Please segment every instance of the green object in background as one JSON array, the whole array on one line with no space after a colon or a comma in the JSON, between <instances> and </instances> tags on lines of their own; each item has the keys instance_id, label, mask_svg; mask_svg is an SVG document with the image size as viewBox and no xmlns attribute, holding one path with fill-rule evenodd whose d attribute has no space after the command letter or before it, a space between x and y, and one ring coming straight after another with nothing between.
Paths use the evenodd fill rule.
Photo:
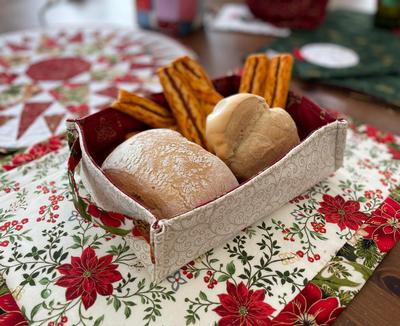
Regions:
<instances>
[{"instance_id":1,"label":"green object in background","mask_svg":"<svg viewBox=\"0 0 400 326\"><path fill-rule=\"evenodd\" d=\"M394 105L400 106L400 37L387 30L375 27L374 22L374 15L342 10L330 11L325 21L318 29L310 31L293 31L290 37L285 39L279 39L263 50L272 49L279 52L288 52L301 55L301 49L304 45L318 43L330 43L339 45L352 50L358 55L360 61L356 65L345 68L331 68L320 66L304 60L296 60L293 71L294 75L303 79L312 80L326 84L334 85L369 94Z\"/></svg>"},{"instance_id":2,"label":"green object in background","mask_svg":"<svg viewBox=\"0 0 400 326\"><path fill-rule=\"evenodd\" d=\"M375 25L381 27L389 28L393 28L400 27L400 0L378 0L378 7L377 12L375 16Z\"/></svg>"},{"instance_id":3,"label":"green object in background","mask_svg":"<svg viewBox=\"0 0 400 326\"><path fill-rule=\"evenodd\" d=\"M331 43L340 45L353 50L358 54L360 61L358 65L349 68L337 69L332 69L318 66L308 62L296 62L294 69L294 73L299 76L306 79L316 78L351 77L360 76L383 75L396 72L400 72L400 38L385 30L374 27L374 16L370 15L348 11L338 10L329 12L326 20L320 28L310 31L293 31L290 37L278 40L270 45L269 48L281 52L293 52L298 49L307 44L316 43Z\"/></svg>"},{"instance_id":4,"label":"green object in background","mask_svg":"<svg viewBox=\"0 0 400 326\"><path fill-rule=\"evenodd\" d=\"M325 79L321 82L325 84L346 88L349 89L370 95L378 99L390 104L400 107L400 75L389 75L385 76L354 78L339 78Z\"/></svg>"}]
</instances>

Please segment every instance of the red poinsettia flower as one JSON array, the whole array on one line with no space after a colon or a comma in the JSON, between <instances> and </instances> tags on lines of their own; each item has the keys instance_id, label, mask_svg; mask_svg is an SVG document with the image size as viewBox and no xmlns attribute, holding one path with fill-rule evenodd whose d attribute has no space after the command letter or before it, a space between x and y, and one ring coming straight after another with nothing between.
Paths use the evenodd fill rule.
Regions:
<instances>
[{"instance_id":1,"label":"red poinsettia flower","mask_svg":"<svg viewBox=\"0 0 400 326\"><path fill-rule=\"evenodd\" d=\"M102 224L106 226L114 227L118 227L123 223L125 219L123 214L112 212L108 212L100 210L97 206L93 205L89 205L87 211L90 215L101 220Z\"/></svg>"},{"instance_id":2,"label":"red poinsettia flower","mask_svg":"<svg viewBox=\"0 0 400 326\"><path fill-rule=\"evenodd\" d=\"M388 148L389 152L392 156L392 159L396 160L400 160L400 145L398 144L389 144Z\"/></svg>"},{"instance_id":3,"label":"red poinsettia flower","mask_svg":"<svg viewBox=\"0 0 400 326\"><path fill-rule=\"evenodd\" d=\"M378 248L381 252L387 252L393 248L400 239L400 204L389 197L385 200L384 204L375 211L373 213L371 217L367 222L365 227L362 229L367 232L368 232L367 239L372 239L376 244Z\"/></svg>"},{"instance_id":4,"label":"red poinsettia flower","mask_svg":"<svg viewBox=\"0 0 400 326\"><path fill-rule=\"evenodd\" d=\"M0 325L9 326L27 326L28 324L25 319L15 301L15 300L10 293L6 293L0 296Z\"/></svg>"},{"instance_id":5,"label":"red poinsettia flower","mask_svg":"<svg viewBox=\"0 0 400 326\"><path fill-rule=\"evenodd\" d=\"M244 283L242 282L237 286L227 280L226 284L227 294L220 294L218 295L221 305L214 309L215 312L222 317L217 324L220 326L251 326L255 325L260 326L264 326L271 325L271 320L267 317L272 314L275 309L268 304L264 302L265 294L265 289L255 290L257 291L248 290Z\"/></svg>"},{"instance_id":6,"label":"red poinsettia flower","mask_svg":"<svg viewBox=\"0 0 400 326\"><path fill-rule=\"evenodd\" d=\"M0 75L0 84L11 84L17 76L16 74L11 73L1 72ZM1 66L1 62L0 64Z\"/></svg>"},{"instance_id":7,"label":"red poinsettia flower","mask_svg":"<svg viewBox=\"0 0 400 326\"><path fill-rule=\"evenodd\" d=\"M366 214L359 211L360 207L360 203L356 201L346 201L342 196L338 195L336 197L326 194L323 197L323 202L319 202L321 207L317 210L321 213L324 214L325 220L330 223L334 223L338 225L342 231L344 229L347 227L353 230L357 230L358 228L367 217Z\"/></svg>"},{"instance_id":8,"label":"red poinsettia flower","mask_svg":"<svg viewBox=\"0 0 400 326\"><path fill-rule=\"evenodd\" d=\"M367 128L366 132L368 136L368 137L373 138L380 143L391 143L395 142L395 140L393 134L389 133L383 132L371 126L367 126Z\"/></svg>"},{"instance_id":9,"label":"red poinsettia flower","mask_svg":"<svg viewBox=\"0 0 400 326\"><path fill-rule=\"evenodd\" d=\"M280 325L301 326L305 325L326 326L331 325L344 309L341 307L338 299L334 297L322 298L322 292L320 288L312 283L308 283L306 287L290 302L285 307L279 314L278 316L273 319L273 325Z\"/></svg>"},{"instance_id":10,"label":"red poinsettia flower","mask_svg":"<svg viewBox=\"0 0 400 326\"><path fill-rule=\"evenodd\" d=\"M66 300L72 300L76 298L81 297L83 305L87 309L94 304L97 296L97 293L104 296L112 294L113 290L112 283L116 282L122 279L120 272L116 270L119 266L112 263L112 255L108 255L98 258L91 247L87 247L82 253L81 257L71 257L71 264L64 264L56 268L62 275L56 282L57 285L67 288L66 293Z\"/></svg>"}]
</instances>

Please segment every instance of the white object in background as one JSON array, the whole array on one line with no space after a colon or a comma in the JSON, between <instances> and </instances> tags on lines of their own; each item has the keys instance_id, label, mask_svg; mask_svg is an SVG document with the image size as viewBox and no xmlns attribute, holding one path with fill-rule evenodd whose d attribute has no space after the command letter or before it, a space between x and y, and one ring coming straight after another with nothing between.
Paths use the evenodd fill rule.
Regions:
<instances>
[{"instance_id":1,"label":"white object in background","mask_svg":"<svg viewBox=\"0 0 400 326\"><path fill-rule=\"evenodd\" d=\"M225 4L220 10L214 19L210 21L210 27L215 30L230 31L241 32L255 34L270 35L280 37L286 37L290 35L290 29L277 27L271 24L258 19L253 16L245 4Z\"/></svg>"},{"instance_id":2,"label":"white object in background","mask_svg":"<svg viewBox=\"0 0 400 326\"><path fill-rule=\"evenodd\" d=\"M307 61L313 64L327 68L335 69L346 68L352 67L357 65L360 60L358 55L355 51L351 49L337 44L329 43L311 43L305 45L301 47L300 52L303 58Z\"/></svg>"},{"instance_id":3,"label":"white object in background","mask_svg":"<svg viewBox=\"0 0 400 326\"><path fill-rule=\"evenodd\" d=\"M375 0L350 1L348 1L350 0L330 0L328 6L328 10L340 9L344 9L356 11L373 14L376 12L377 6L377 1Z\"/></svg>"},{"instance_id":4,"label":"white object in background","mask_svg":"<svg viewBox=\"0 0 400 326\"><path fill-rule=\"evenodd\" d=\"M138 26L136 20L136 6L134 5L132 0L121 0L115 1L111 0L79 1L60 1L48 0L49 3L53 3L53 5L43 8L43 12L38 14L44 16L41 18L43 26L51 26L65 24L77 25L92 24L112 24L117 26L135 28L136 30Z\"/></svg>"}]
</instances>

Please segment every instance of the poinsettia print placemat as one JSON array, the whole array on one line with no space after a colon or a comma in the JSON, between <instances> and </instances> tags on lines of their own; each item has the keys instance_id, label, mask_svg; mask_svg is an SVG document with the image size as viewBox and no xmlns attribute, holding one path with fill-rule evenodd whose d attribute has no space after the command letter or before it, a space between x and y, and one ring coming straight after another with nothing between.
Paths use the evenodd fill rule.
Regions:
<instances>
[{"instance_id":1,"label":"poinsettia print placemat","mask_svg":"<svg viewBox=\"0 0 400 326\"><path fill-rule=\"evenodd\" d=\"M113 236L95 225L80 218L70 199L65 163L68 153L64 140L55 139L19 155L19 159L11 158L2 164L10 171L1 173L0 204L0 270L11 292L27 321L33 325L123 325L134 324L157 325L234 325L244 321L249 325L295 325L307 322L325 325L331 324L359 290L384 256L400 238L400 191L396 189L400 175L399 139L370 127L362 126L349 131L344 166L331 177L317 185L222 246L211 251L180 269L159 283L153 283L123 238ZM37 151L51 152L41 158L22 165Z\"/></svg>"},{"instance_id":2,"label":"poinsettia print placemat","mask_svg":"<svg viewBox=\"0 0 400 326\"><path fill-rule=\"evenodd\" d=\"M77 28L54 28L42 31L26 31L0 35L0 148L7 149L26 147L63 132L66 119L72 116L78 117L92 113L107 106L117 95L117 89L122 88L140 93L161 91L155 72L157 68L168 63L176 57L185 54L192 54L189 50L170 38L156 33L109 27Z\"/></svg>"}]
</instances>

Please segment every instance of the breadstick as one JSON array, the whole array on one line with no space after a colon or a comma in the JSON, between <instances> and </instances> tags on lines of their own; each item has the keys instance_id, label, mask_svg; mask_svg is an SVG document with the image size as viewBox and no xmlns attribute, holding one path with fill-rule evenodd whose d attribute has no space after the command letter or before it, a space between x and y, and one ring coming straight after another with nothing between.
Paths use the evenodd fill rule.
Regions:
<instances>
[{"instance_id":1,"label":"breadstick","mask_svg":"<svg viewBox=\"0 0 400 326\"><path fill-rule=\"evenodd\" d=\"M244 67L244 71L241 80L239 91L241 93L250 93L261 96L264 96L265 90L265 82L267 74L269 64L269 60L267 56L263 54L255 54L247 57Z\"/></svg>"},{"instance_id":2,"label":"breadstick","mask_svg":"<svg viewBox=\"0 0 400 326\"><path fill-rule=\"evenodd\" d=\"M194 95L191 89L179 72L175 70L173 66L165 66L157 71L162 86L164 90L164 94L170 106L177 123L180 132L188 139L204 147L205 147L204 132L205 134L205 121L204 117L201 113L200 105L198 100Z\"/></svg>"},{"instance_id":3,"label":"breadstick","mask_svg":"<svg viewBox=\"0 0 400 326\"><path fill-rule=\"evenodd\" d=\"M171 112L167 109L161 106L150 100L129 92L124 90L120 90L118 95L118 99L111 104L111 107L118 110L128 114L140 121L141 121L154 128L170 128L174 126L176 122Z\"/></svg>"},{"instance_id":4,"label":"breadstick","mask_svg":"<svg viewBox=\"0 0 400 326\"><path fill-rule=\"evenodd\" d=\"M293 57L289 54L282 54L273 57L270 62L267 75L266 82L265 92L264 97L266 101L270 107L279 107L283 108L285 107L289 89L293 64Z\"/></svg>"},{"instance_id":5,"label":"breadstick","mask_svg":"<svg viewBox=\"0 0 400 326\"><path fill-rule=\"evenodd\" d=\"M209 113L211 113L214 107L223 97L223 96L216 91L211 81L208 77L203 68L194 60L187 56L183 56L173 61L172 65L183 77L187 82L192 89L194 94L200 103L202 110L205 114L205 118Z\"/></svg>"}]
</instances>

